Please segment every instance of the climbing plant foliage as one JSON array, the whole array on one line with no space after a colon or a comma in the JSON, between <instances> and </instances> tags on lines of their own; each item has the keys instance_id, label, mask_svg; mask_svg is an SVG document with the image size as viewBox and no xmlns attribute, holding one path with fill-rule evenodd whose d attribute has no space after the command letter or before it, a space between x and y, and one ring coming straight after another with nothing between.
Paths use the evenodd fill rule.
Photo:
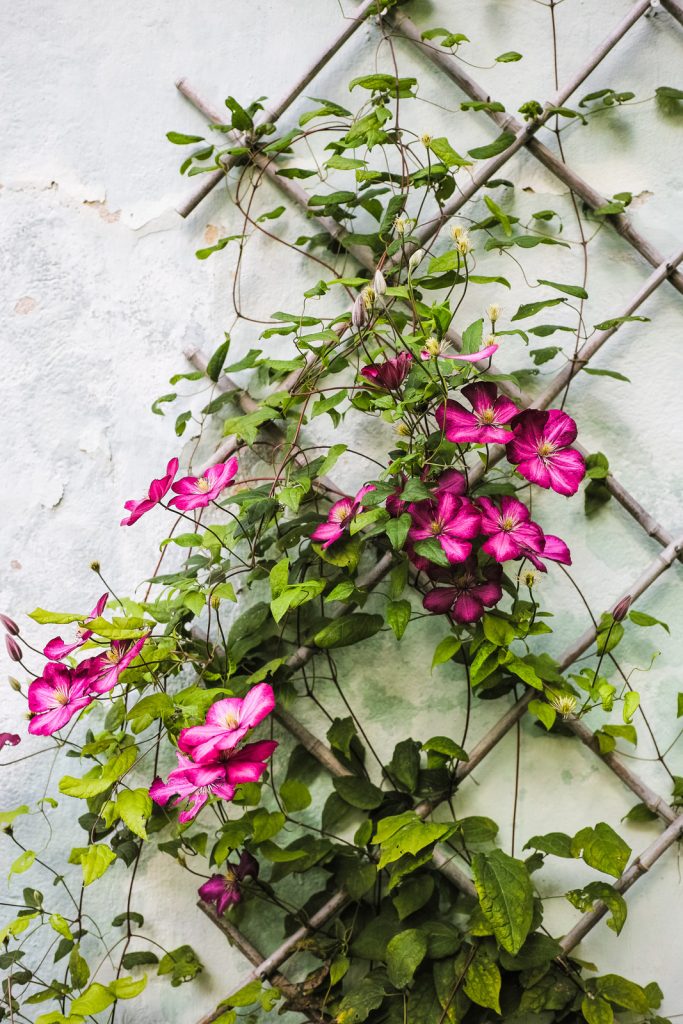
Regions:
<instances>
[{"instance_id":1,"label":"climbing plant foliage","mask_svg":"<svg viewBox=\"0 0 683 1024\"><path fill-rule=\"evenodd\" d=\"M639 699L617 657L625 631L668 627L623 601L599 617L580 665L559 663L548 651L554 616L537 587L544 574L571 573L571 540L554 533L552 503L572 502L577 529L588 530L608 497L606 456L574 448L581 421L568 386L553 408L534 408L533 379L566 357L556 338L568 331L579 342L621 322L584 323L585 282L538 280L536 301L516 303L505 267L538 246L567 246L561 215L541 208L524 224L509 180L489 181L481 219L443 214L469 173L510 145L510 133L463 153L457 138L418 136L401 121L421 86L389 60L349 83L348 104L309 99L296 125L286 132L258 119L264 103L228 97L225 122L202 135L168 132L169 142L189 149L180 171L196 177L232 161L228 196L243 214L243 231L216 239L195 254L212 263L236 252L239 272L252 235L266 233L316 264L320 280L304 291L292 273L287 311L271 309L247 353L234 355L228 333L199 368L178 373L152 410L159 415L180 402L174 434L191 443L169 461L144 498L127 501L123 529L153 515L159 531L158 565L142 589L108 580L106 563L92 565L103 582L72 611L34 609L29 627L2 618L33 732L54 766L44 800L2 810L3 841L16 851L10 874L26 881L20 906L4 927L2 1019L74 1024L93 1018L110 1022L149 984L192 985L204 969L201 949L164 946L164 904L152 929L136 909L135 877L142 857L183 867L213 922L237 927L264 915L283 943L301 929L305 963L292 983L252 979L215 1009L218 1024L267 1019L284 1007L314 1021L435 1024L497 1020L609 1024L615 1018L657 1021L662 992L649 977L628 980L583 959L544 923L547 900L561 898L582 914L606 907L608 927L621 933L628 912L618 881L632 858L616 824L599 821L589 806L579 832L518 837L514 851L500 842L496 806L489 816L462 815L458 789L470 770L473 725L482 706L524 696L544 744L591 711L600 754L636 742ZM444 721L440 735L416 735L411 723L386 758L376 728L354 709L350 683L362 664L367 686L389 657L396 689L448 687L461 694L463 711ZM276 235L286 205L270 206L260 186L264 164L305 189L311 232L292 238ZM30 816L49 821L58 802L81 834L66 864L25 846L22 836ZM603 87L554 112L559 129L601 113L622 118L634 93ZM127 872L130 892L103 922L89 913L91 886L118 888ZM584 862L570 891L550 893L542 878L554 857ZM418 680L405 678L403 652L417 637L432 650ZM526 345L519 369L501 374L492 359L511 338ZM456 55L467 42L465 34L436 26L422 38ZM631 201L622 192L590 217L593 230ZM194 449L208 437L221 448L201 469ZM482 274L477 254L498 253L498 270ZM318 444L321 422L334 427L334 444ZM350 495L334 481L339 470L357 482ZM462 312L465 295L481 307L470 323ZM538 520L532 504L542 489L551 496ZM543 109L530 99L520 113L532 121ZM654 813L640 803L628 816L643 821ZM494 58L503 65L523 58L509 51Z\"/></svg>"}]
</instances>

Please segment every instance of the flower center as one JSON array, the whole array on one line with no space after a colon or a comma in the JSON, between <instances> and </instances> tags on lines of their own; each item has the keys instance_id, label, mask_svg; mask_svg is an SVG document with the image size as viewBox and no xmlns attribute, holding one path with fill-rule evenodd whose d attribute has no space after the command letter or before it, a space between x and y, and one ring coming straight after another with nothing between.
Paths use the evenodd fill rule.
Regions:
<instances>
[{"instance_id":1,"label":"flower center","mask_svg":"<svg viewBox=\"0 0 683 1024\"><path fill-rule=\"evenodd\" d=\"M351 513L352 509L351 502L344 502L336 508L331 510L329 518L331 522L335 522L340 524L344 523Z\"/></svg>"},{"instance_id":2,"label":"flower center","mask_svg":"<svg viewBox=\"0 0 683 1024\"><path fill-rule=\"evenodd\" d=\"M237 881L237 876L235 871L233 867L228 867L224 874L224 878L228 886L234 886Z\"/></svg>"},{"instance_id":3,"label":"flower center","mask_svg":"<svg viewBox=\"0 0 683 1024\"><path fill-rule=\"evenodd\" d=\"M237 728L238 724L238 720L234 713L230 712L226 712L224 718L224 724L227 729L233 729Z\"/></svg>"},{"instance_id":4,"label":"flower center","mask_svg":"<svg viewBox=\"0 0 683 1024\"><path fill-rule=\"evenodd\" d=\"M488 425L494 423L495 419L495 413L493 407L487 407L479 412L479 416L478 416L480 423Z\"/></svg>"},{"instance_id":5,"label":"flower center","mask_svg":"<svg viewBox=\"0 0 683 1024\"><path fill-rule=\"evenodd\" d=\"M434 536L438 536L442 532L443 524L440 520L436 519L430 523L430 531Z\"/></svg>"},{"instance_id":6,"label":"flower center","mask_svg":"<svg viewBox=\"0 0 683 1024\"><path fill-rule=\"evenodd\" d=\"M516 519L512 516L509 515L501 518L500 525L502 530L508 532L513 530L517 524Z\"/></svg>"},{"instance_id":7,"label":"flower center","mask_svg":"<svg viewBox=\"0 0 683 1024\"><path fill-rule=\"evenodd\" d=\"M537 452L540 458L546 458L550 456L555 450L555 446L551 441L543 440L538 446Z\"/></svg>"},{"instance_id":8,"label":"flower center","mask_svg":"<svg viewBox=\"0 0 683 1024\"><path fill-rule=\"evenodd\" d=\"M201 477L196 479L196 488L198 492L204 493L208 492L210 488L210 483L205 477Z\"/></svg>"},{"instance_id":9,"label":"flower center","mask_svg":"<svg viewBox=\"0 0 683 1024\"><path fill-rule=\"evenodd\" d=\"M64 706L69 703L69 691L65 684L60 684L55 691L54 699L58 705Z\"/></svg>"},{"instance_id":10,"label":"flower center","mask_svg":"<svg viewBox=\"0 0 683 1024\"><path fill-rule=\"evenodd\" d=\"M110 649L105 656L108 661L112 664L117 665L121 657L119 653L113 649Z\"/></svg>"}]
</instances>

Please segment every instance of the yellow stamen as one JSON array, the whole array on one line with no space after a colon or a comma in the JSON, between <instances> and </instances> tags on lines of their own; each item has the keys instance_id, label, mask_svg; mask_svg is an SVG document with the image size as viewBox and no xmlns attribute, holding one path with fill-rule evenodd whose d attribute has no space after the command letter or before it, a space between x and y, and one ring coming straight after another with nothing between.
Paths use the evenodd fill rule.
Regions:
<instances>
[{"instance_id":1,"label":"yellow stamen","mask_svg":"<svg viewBox=\"0 0 683 1024\"><path fill-rule=\"evenodd\" d=\"M201 477L196 480L196 488L199 492L206 493L210 488L210 483L205 477Z\"/></svg>"}]
</instances>

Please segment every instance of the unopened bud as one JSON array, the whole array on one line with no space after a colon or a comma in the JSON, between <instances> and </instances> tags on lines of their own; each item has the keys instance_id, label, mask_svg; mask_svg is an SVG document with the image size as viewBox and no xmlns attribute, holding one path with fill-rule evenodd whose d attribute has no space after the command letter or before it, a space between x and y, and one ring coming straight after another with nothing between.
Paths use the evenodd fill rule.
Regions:
<instances>
[{"instance_id":1,"label":"unopened bud","mask_svg":"<svg viewBox=\"0 0 683 1024\"><path fill-rule=\"evenodd\" d=\"M399 216L395 218L394 223L394 230L397 235L402 236L405 234L407 223L405 218Z\"/></svg>"},{"instance_id":2,"label":"unopened bud","mask_svg":"<svg viewBox=\"0 0 683 1024\"><path fill-rule=\"evenodd\" d=\"M352 325L357 329L362 328L367 322L367 311L362 292L355 299L352 309L351 317Z\"/></svg>"},{"instance_id":3,"label":"unopened bud","mask_svg":"<svg viewBox=\"0 0 683 1024\"><path fill-rule=\"evenodd\" d=\"M459 225L453 225L450 229L450 234L453 241L457 243L463 235L467 235L465 229Z\"/></svg>"},{"instance_id":4,"label":"unopened bud","mask_svg":"<svg viewBox=\"0 0 683 1024\"><path fill-rule=\"evenodd\" d=\"M409 260L408 269L408 273L412 274L419 265L423 259L425 255L425 249L417 249L411 256Z\"/></svg>"},{"instance_id":5,"label":"unopened bud","mask_svg":"<svg viewBox=\"0 0 683 1024\"><path fill-rule=\"evenodd\" d=\"M22 652L21 648L15 639L8 635L5 638L7 652L11 660L17 662L21 662L22 658Z\"/></svg>"},{"instance_id":6,"label":"unopened bud","mask_svg":"<svg viewBox=\"0 0 683 1024\"><path fill-rule=\"evenodd\" d=\"M95 573L99 573L101 570L101 566L99 561L96 560L92 562L90 566L91 570L95 572Z\"/></svg>"},{"instance_id":7,"label":"unopened bud","mask_svg":"<svg viewBox=\"0 0 683 1024\"><path fill-rule=\"evenodd\" d=\"M220 596L216 594L212 594L210 600L210 604L213 609L218 609L220 605L221 600Z\"/></svg>"},{"instance_id":8,"label":"unopened bud","mask_svg":"<svg viewBox=\"0 0 683 1024\"><path fill-rule=\"evenodd\" d=\"M431 356L435 357L439 355L441 348L440 343L436 337L432 336L426 340L424 347L425 351Z\"/></svg>"},{"instance_id":9,"label":"unopened bud","mask_svg":"<svg viewBox=\"0 0 683 1024\"><path fill-rule=\"evenodd\" d=\"M491 323L495 324L499 318L501 314L502 310L499 304L494 303L489 306L487 310L487 314Z\"/></svg>"},{"instance_id":10,"label":"unopened bud","mask_svg":"<svg viewBox=\"0 0 683 1024\"><path fill-rule=\"evenodd\" d=\"M612 611L612 617L615 622L621 622L626 616L629 610L632 600L631 595L627 595L619 601Z\"/></svg>"},{"instance_id":11,"label":"unopened bud","mask_svg":"<svg viewBox=\"0 0 683 1024\"><path fill-rule=\"evenodd\" d=\"M431 145L432 139L432 135L428 133L423 133L420 140L427 149Z\"/></svg>"},{"instance_id":12,"label":"unopened bud","mask_svg":"<svg viewBox=\"0 0 683 1024\"><path fill-rule=\"evenodd\" d=\"M3 614L0 614L0 622L7 632L13 635L19 635L20 631L18 625L9 617Z\"/></svg>"},{"instance_id":13,"label":"unopened bud","mask_svg":"<svg viewBox=\"0 0 683 1024\"><path fill-rule=\"evenodd\" d=\"M13 676L8 677L8 682L11 688L12 689L17 692L21 692L21 685L19 681Z\"/></svg>"},{"instance_id":14,"label":"unopened bud","mask_svg":"<svg viewBox=\"0 0 683 1024\"><path fill-rule=\"evenodd\" d=\"M383 296L386 292L387 285L383 273L378 269L375 273L373 279L373 286L374 291L377 296Z\"/></svg>"},{"instance_id":15,"label":"unopened bud","mask_svg":"<svg viewBox=\"0 0 683 1024\"><path fill-rule=\"evenodd\" d=\"M461 255L466 255L473 250L473 245L467 232L463 232L456 244L456 247Z\"/></svg>"}]
</instances>

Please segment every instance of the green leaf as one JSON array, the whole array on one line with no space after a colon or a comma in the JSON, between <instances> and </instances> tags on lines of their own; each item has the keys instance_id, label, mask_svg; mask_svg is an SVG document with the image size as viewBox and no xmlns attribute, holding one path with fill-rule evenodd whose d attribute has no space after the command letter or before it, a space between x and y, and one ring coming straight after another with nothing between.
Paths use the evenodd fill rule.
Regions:
<instances>
[{"instance_id":1,"label":"green leaf","mask_svg":"<svg viewBox=\"0 0 683 1024\"><path fill-rule=\"evenodd\" d=\"M486 639L495 645L501 647L508 647L515 638L515 629L513 625L505 619L501 617L486 613L483 618L482 626Z\"/></svg>"},{"instance_id":2,"label":"green leaf","mask_svg":"<svg viewBox=\"0 0 683 1024\"><path fill-rule=\"evenodd\" d=\"M525 844L524 849L533 849L541 851L542 853L549 854L565 858L572 858L576 856L572 847L572 838L564 833L554 832L547 834L533 837Z\"/></svg>"},{"instance_id":3,"label":"green leaf","mask_svg":"<svg viewBox=\"0 0 683 1024\"><path fill-rule=\"evenodd\" d=\"M608 974L596 979L596 986L602 997L612 1003L625 1009L647 1014L649 1010L649 1005L647 997L643 989L634 982L613 974Z\"/></svg>"},{"instance_id":4,"label":"green leaf","mask_svg":"<svg viewBox=\"0 0 683 1024\"><path fill-rule=\"evenodd\" d=\"M385 526L385 531L394 550L402 550L410 528L412 524L412 519L408 513L404 513L397 518L392 518Z\"/></svg>"},{"instance_id":5,"label":"green leaf","mask_svg":"<svg viewBox=\"0 0 683 1024\"><path fill-rule=\"evenodd\" d=\"M584 912L592 910L595 903L602 902L607 906L611 914L606 924L618 935L622 929L627 917L627 905L622 895L612 886L605 882L595 881L586 885L584 889L572 890L566 894L567 899L578 909Z\"/></svg>"},{"instance_id":6,"label":"green leaf","mask_svg":"<svg viewBox=\"0 0 683 1024\"><path fill-rule=\"evenodd\" d=\"M391 761L386 769L387 776L396 781L410 792L415 792L417 788L420 764L420 745L410 738L398 743L395 747Z\"/></svg>"},{"instance_id":7,"label":"green leaf","mask_svg":"<svg viewBox=\"0 0 683 1024\"><path fill-rule=\"evenodd\" d=\"M409 601L404 599L389 601L387 605L387 622L392 629L398 641L404 634L411 617L412 607Z\"/></svg>"},{"instance_id":8,"label":"green leaf","mask_svg":"<svg viewBox=\"0 0 683 1024\"><path fill-rule=\"evenodd\" d=\"M226 334L226 339L215 351L208 362L206 370L206 374L212 381L217 382L224 365L230 346L230 338Z\"/></svg>"},{"instance_id":9,"label":"green leaf","mask_svg":"<svg viewBox=\"0 0 683 1024\"><path fill-rule=\"evenodd\" d=\"M511 319L513 321L517 321L534 315L541 310L545 308L555 306L568 300L561 298L554 298L521 305Z\"/></svg>"},{"instance_id":10,"label":"green leaf","mask_svg":"<svg viewBox=\"0 0 683 1024\"><path fill-rule=\"evenodd\" d=\"M333 780L334 787L339 796L352 806L365 810L371 810L379 807L383 800L384 794L379 788L367 780L351 776L342 776Z\"/></svg>"},{"instance_id":11,"label":"green leaf","mask_svg":"<svg viewBox=\"0 0 683 1024\"><path fill-rule=\"evenodd\" d=\"M464 992L473 1002L479 1006L491 1009L497 1013L501 1012L499 1000L501 985L501 975L498 967L480 947L465 974Z\"/></svg>"},{"instance_id":12,"label":"green leaf","mask_svg":"<svg viewBox=\"0 0 683 1024\"><path fill-rule=\"evenodd\" d=\"M388 943L386 957L389 979L396 988L404 988L411 982L417 969L427 953L427 937L417 929L408 929L394 936Z\"/></svg>"},{"instance_id":13,"label":"green leaf","mask_svg":"<svg viewBox=\"0 0 683 1024\"><path fill-rule=\"evenodd\" d=\"M398 891L392 898L394 906L401 921L417 911L429 901L434 891L434 878L430 875L421 875L410 879L403 883Z\"/></svg>"},{"instance_id":14,"label":"green leaf","mask_svg":"<svg viewBox=\"0 0 683 1024\"><path fill-rule=\"evenodd\" d=\"M612 1008L608 1002L601 998L588 993L583 999L581 1005L581 1010L587 1024L613 1024L614 1016Z\"/></svg>"},{"instance_id":15,"label":"green leaf","mask_svg":"<svg viewBox=\"0 0 683 1024\"><path fill-rule=\"evenodd\" d=\"M70 941L73 941L73 935L67 921L59 913L54 913L49 917L49 922L54 931L61 935Z\"/></svg>"},{"instance_id":16,"label":"green leaf","mask_svg":"<svg viewBox=\"0 0 683 1024\"><path fill-rule=\"evenodd\" d=\"M490 144L472 149L468 151L470 156L477 160L486 159L496 156L504 151L515 141L515 136L513 132L505 131Z\"/></svg>"},{"instance_id":17,"label":"green leaf","mask_svg":"<svg viewBox=\"0 0 683 1024\"><path fill-rule=\"evenodd\" d=\"M496 62L500 62L505 63L510 62L514 62L518 61L522 59L522 54L514 51L508 51L500 55L495 58Z\"/></svg>"},{"instance_id":18,"label":"green leaf","mask_svg":"<svg viewBox=\"0 0 683 1024\"><path fill-rule=\"evenodd\" d=\"M146 822L152 813L153 805L147 789L140 788L133 790L121 790L118 795L116 803L116 808L122 820L129 830L144 840L148 839L145 827Z\"/></svg>"},{"instance_id":19,"label":"green leaf","mask_svg":"<svg viewBox=\"0 0 683 1024\"><path fill-rule=\"evenodd\" d=\"M10 877L14 874L20 874L25 872L30 869L35 861L36 855L34 851L30 850L24 850L14 861L11 866L8 877Z\"/></svg>"},{"instance_id":20,"label":"green leaf","mask_svg":"<svg viewBox=\"0 0 683 1024\"><path fill-rule=\"evenodd\" d=\"M379 1007L384 999L384 989L380 982L370 977L366 977L353 986L344 996L339 1005L336 1020L338 1024L361 1024L366 1021L371 1012Z\"/></svg>"},{"instance_id":21,"label":"green leaf","mask_svg":"<svg viewBox=\"0 0 683 1024\"><path fill-rule=\"evenodd\" d=\"M172 143L176 145L185 145L198 143L204 141L204 137L195 135L192 135L171 131L166 134L166 138Z\"/></svg>"},{"instance_id":22,"label":"green leaf","mask_svg":"<svg viewBox=\"0 0 683 1024\"><path fill-rule=\"evenodd\" d=\"M629 723L640 703L640 695L634 691L628 691L624 697L623 712L623 716L624 722Z\"/></svg>"},{"instance_id":23,"label":"green leaf","mask_svg":"<svg viewBox=\"0 0 683 1024\"><path fill-rule=\"evenodd\" d=\"M463 748L448 737L436 736L422 744L422 749L440 754L449 759L453 759L463 761L468 761L469 757Z\"/></svg>"},{"instance_id":24,"label":"green leaf","mask_svg":"<svg viewBox=\"0 0 683 1024\"><path fill-rule=\"evenodd\" d=\"M594 325L595 329L602 331L609 330L622 324L628 322L636 321L643 322L649 322L650 318L642 316L633 315L631 316L626 316L609 319Z\"/></svg>"},{"instance_id":25,"label":"green leaf","mask_svg":"<svg viewBox=\"0 0 683 1024\"><path fill-rule=\"evenodd\" d=\"M98 1013L105 1009L113 1003L115 998L108 988L96 982L91 985L78 997L71 1002L70 1014L90 1015Z\"/></svg>"},{"instance_id":26,"label":"green leaf","mask_svg":"<svg viewBox=\"0 0 683 1024\"><path fill-rule=\"evenodd\" d=\"M538 284L543 284L580 299L588 299L588 294L582 286L563 284L544 279L538 279Z\"/></svg>"},{"instance_id":27,"label":"green leaf","mask_svg":"<svg viewBox=\"0 0 683 1024\"><path fill-rule=\"evenodd\" d=\"M69 624L73 622L82 621L86 618L86 613L58 613L47 611L39 607L29 614L29 617L40 624Z\"/></svg>"},{"instance_id":28,"label":"green leaf","mask_svg":"<svg viewBox=\"0 0 683 1024\"><path fill-rule=\"evenodd\" d=\"M451 660L460 649L462 645L460 640L452 634L449 634L440 641L435 650L432 661L432 669L437 666Z\"/></svg>"},{"instance_id":29,"label":"green leaf","mask_svg":"<svg viewBox=\"0 0 683 1024\"><path fill-rule=\"evenodd\" d=\"M630 383L630 378L616 371L586 367L584 366L582 370L590 375L610 377L617 380Z\"/></svg>"},{"instance_id":30,"label":"green leaf","mask_svg":"<svg viewBox=\"0 0 683 1024\"><path fill-rule=\"evenodd\" d=\"M573 856L582 858L586 864L618 878L622 873L630 857L631 849L625 841L606 823L600 822L593 828L588 827L581 830L577 833L572 842L572 848Z\"/></svg>"},{"instance_id":31,"label":"green leaf","mask_svg":"<svg viewBox=\"0 0 683 1024\"><path fill-rule=\"evenodd\" d=\"M314 642L317 647L324 649L336 648L351 645L375 635L382 627L384 623L382 616L363 613L351 613L331 622L316 633L314 637Z\"/></svg>"},{"instance_id":32,"label":"green leaf","mask_svg":"<svg viewBox=\"0 0 683 1024\"><path fill-rule=\"evenodd\" d=\"M399 815L382 818L377 824L372 844L381 846L381 857L378 867L380 869L397 860L405 854L416 854L430 845L453 833L454 826L443 823L421 821L414 812L410 811Z\"/></svg>"},{"instance_id":33,"label":"green leaf","mask_svg":"<svg viewBox=\"0 0 683 1024\"><path fill-rule=\"evenodd\" d=\"M312 798L308 787L303 783L295 779L288 779L280 786L280 796L286 811L289 813L300 811L309 806Z\"/></svg>"},{"instance_id":34,"label":"green leaf","mask_svg":"<svg viewBox=\"0 0 683 1024\"><path fill-rule=\"evenodd\" d=\"M29 813L29 808L26 804L10 811L0 812L0 827L5 827L12 824L17 817Z\"/></svg>"},{"instance_id":35,"label":"green leaf","mask_svg":"<svg viewBox=\"0 0 683 1024\"><path fill-rule=\"evenodd\" d=\"M110 847L103 844L94 844L81 851L77 861L81 864L83 875L83 883L86 887L101 877L116 858L116 854ZM77 851L72 851L72 855Z\"/></svg>"},{"instance_id":36,"label":"green leaf","mask_svg":"<svg viewBox=\"0 0 683 1024\"><path fill-rule=\"evenodd\" d=\"M471 161L468 161L455 151L449 142L445 137L433 138L429 144L429 149L436 155L438 159L448 167L455 167L471 166Z\"/></svg>"},{"instance_id":37,"label":"green leaf","mask_svg":"<svg viewBox=\"0 0 683 1024\"><path fill-rule=\"evenodd\" d=\"M116 999L128 999L133 998L140 994L146 986L147 982L147 977L145 974L142 978L136 979L130 976L117 979L109 983L108 987Z\"/></svg>"},{"instance_id":38,"label":"green leaf","mask_svg":"<svg viewBox=\"0 0 683 1024\"><path fill-rule=\"evenodd\" d=\"M488 853L478 853L474 855L472 865L474 879L482 911L500 944L513 956L522 946L532 925L533 913L533 889L526 865L498 849Z\"/></svg>"},{"instance_id":39,"label":"green leaf","mask_svg":"<svg viewBox=\"0 0 683 1024\"><path fill-rule=\"evenodd\" d=\"M669 626L664 622L648 614L635 610L630 611L628 616L630 620L635 624L642 627L649 627L659 625L668 633L670 633Z\"/></svg>"}]
</instances>

